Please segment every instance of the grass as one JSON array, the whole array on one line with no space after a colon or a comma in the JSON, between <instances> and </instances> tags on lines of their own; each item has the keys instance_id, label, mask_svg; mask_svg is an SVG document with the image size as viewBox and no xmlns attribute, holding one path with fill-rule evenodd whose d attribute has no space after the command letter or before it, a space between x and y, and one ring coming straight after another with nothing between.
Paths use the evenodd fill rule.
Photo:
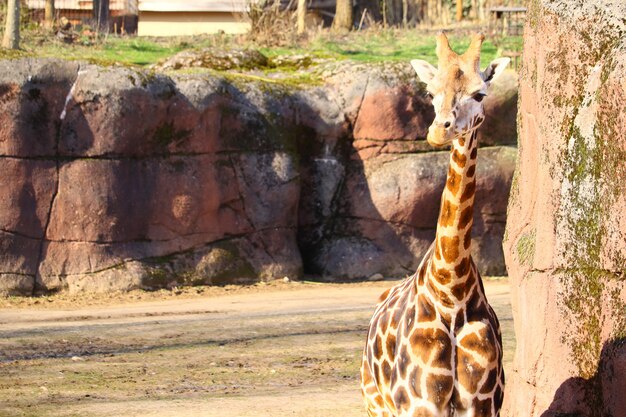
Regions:
<instances>
[{"instance_id":1,"label":"grass","mask_svg":"<svg viewBox=\"0 0 626 417\"><path fill-rule=\"evenodd\" d=\"M279 47L265 47L249 42L245 38L225 35L205 35L192 37L150 38L109 36L96 41L81 35L74 44L66 44L45 33L26 34L22 44L23 50L18 53L0 49L0 58L13 58L25 56L53 57L71 60L83 60L103 65L118 64L143 67L156 63L184 50L214 47L225 49L232 48L256 48L268 57L303 54L334 60L349 60L372 63L387 61L406 61L417 58L436 63L435 46L435 34L428 32L422 32L415 30L381 29L356 32L345 35L334 35L328 32L321 32L310 39L292 45ZM499 56L502 50L521 51L522 37L512 37L504 39L499 46L488 38L483 45L483 62L487 62ZM469 37L452 34L449 35L453 49L461 53L468 45Z\"/></svg>"}]
</instances>

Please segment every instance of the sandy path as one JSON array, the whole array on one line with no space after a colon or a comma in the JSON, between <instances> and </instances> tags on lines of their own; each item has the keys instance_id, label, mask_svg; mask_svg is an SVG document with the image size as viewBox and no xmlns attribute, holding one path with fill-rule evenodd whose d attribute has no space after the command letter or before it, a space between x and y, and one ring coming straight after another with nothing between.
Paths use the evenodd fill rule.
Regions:
<instances>
[{"instance_id":1,"label":"sandy path","mask_svg":"<svg viewBox=\"0 0 626 417\"><path fill-rule=\"evenodd\" d=\"M237 291L209 296L144 302L129 302L73 308L62 303L63 308L56 308L54 301L42 308L0 308L0 416L37 416L335 416L348 417L364 415L358 385L358 368L365 330L377 298L392 282L354 284L294 284L255 291ZM499 316L504 330L507 367L510 363L513 345L508 283L504 281L487 281L485 289Z\"/></svg>"}]
</instances>

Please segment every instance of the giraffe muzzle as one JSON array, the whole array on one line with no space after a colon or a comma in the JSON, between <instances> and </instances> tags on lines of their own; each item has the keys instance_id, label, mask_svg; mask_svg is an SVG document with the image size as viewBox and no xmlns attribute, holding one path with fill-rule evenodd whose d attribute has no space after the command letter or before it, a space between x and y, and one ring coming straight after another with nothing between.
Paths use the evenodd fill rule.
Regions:
<instances>
[{"instance_id":1,"label":"giraffe muzzle","mask_svg":"<svg viewBox=\"0 0 626 417\"><path fill-rule=\"evenodd\" d=\"M450 144L454 136L454 129L448 127L447 129L444 125L440 125L432 124L429 129L427 136L427 140L430 145L436 147L440 147Z\"/></svg>"}]
</instances>

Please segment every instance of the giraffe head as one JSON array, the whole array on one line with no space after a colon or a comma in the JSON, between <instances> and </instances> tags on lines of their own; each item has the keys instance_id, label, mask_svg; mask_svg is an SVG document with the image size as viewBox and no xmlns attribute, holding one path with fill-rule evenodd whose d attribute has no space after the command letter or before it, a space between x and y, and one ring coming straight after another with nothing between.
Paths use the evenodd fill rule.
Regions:
<instances>
[{"instance_id":1,"label":"giraffe head","mask_svg":"<svg viewBox=\"0 0 626 417\"><path fill-rule=\"evenodd\" d=\"M437 44L436 51L438 58L438 68L423 60L412 60L411 64L422 82L426 83L427 90L432 97L432 101L435 111L435 118L428 131L427 140L432 146L443 146L449 144L455 138L477 128L484 119L484 111L482 100L487 95L487 90L491 82L500 75L509 63L510 58L499 58L491 62L484 71L480 71L480 50L485 35L479 34L474 35L466 52L461 55L456 54L450 47L447 36L441 31L437 36Z\"/></svg>"}]
</instances>

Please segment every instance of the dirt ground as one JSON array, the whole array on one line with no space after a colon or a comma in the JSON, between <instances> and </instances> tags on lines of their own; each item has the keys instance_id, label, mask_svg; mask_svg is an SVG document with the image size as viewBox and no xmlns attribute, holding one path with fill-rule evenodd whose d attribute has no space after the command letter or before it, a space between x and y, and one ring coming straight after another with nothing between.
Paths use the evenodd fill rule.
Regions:
<instances>
[{"instance_id":1,"label":"dirt ground","mask_svg":"<svg viewBox=\"0 0 626 417\"><path fill-rule=\"evenodd\" d=\"M277 282L244 287L200 287L148 293L139 291L123 294L89 296L64 294L41 298L7 298L0 301L0 416L247 416L348 417L364 416L359 389L358 371L367 325L378 296L397 281L382 281L351 284L327 284L299 282ZM508 281L504 279L486 279L485 286L489 300L498 314L503 329L505 348L505 368L509 370L515 343L513 333Z\"/></svg>"}]
</instances>

